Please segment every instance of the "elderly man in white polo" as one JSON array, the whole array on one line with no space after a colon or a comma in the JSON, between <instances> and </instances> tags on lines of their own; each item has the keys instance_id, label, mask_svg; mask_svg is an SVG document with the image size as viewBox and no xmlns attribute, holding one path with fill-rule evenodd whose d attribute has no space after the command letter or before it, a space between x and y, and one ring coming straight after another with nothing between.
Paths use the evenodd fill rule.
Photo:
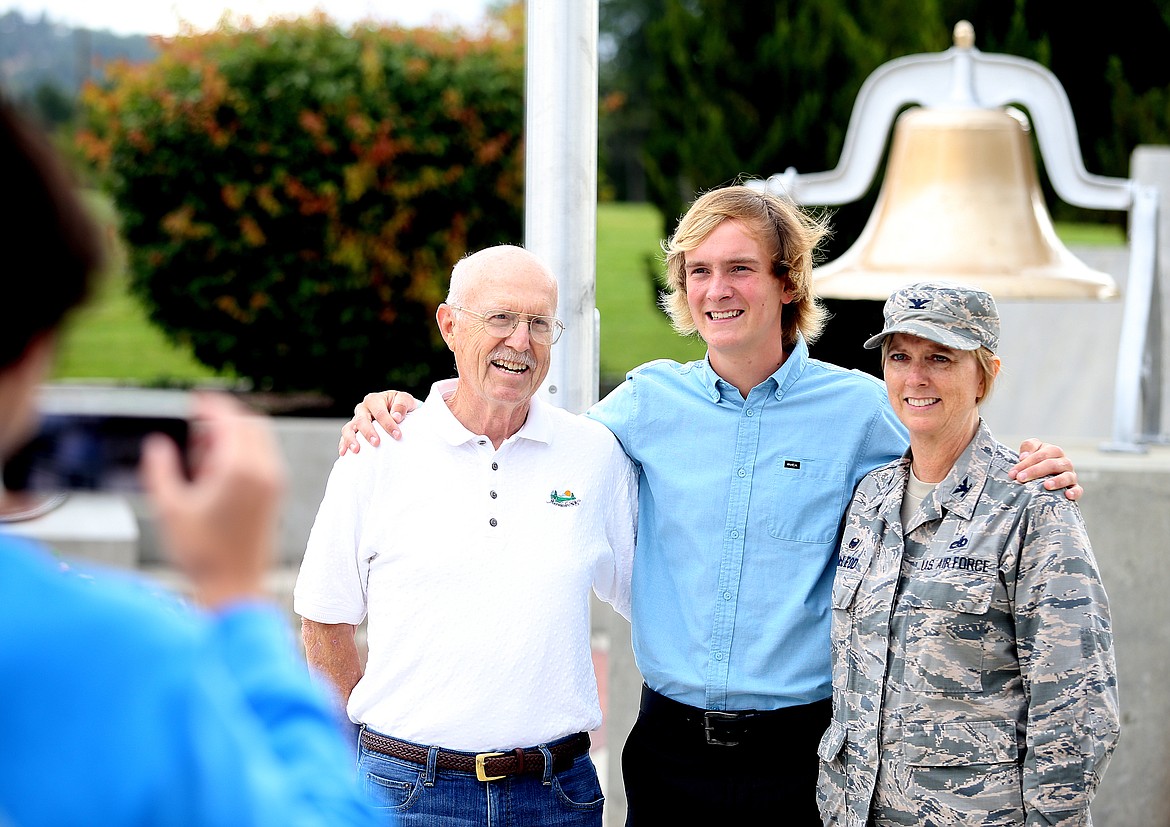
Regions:
<instances>
[{"instance_id":1,"label":"elderly man in white polo","mask_svg":"<svg viewBox=\"0 0 1170 827\"><path fill-rule=\"evenodd\" d=\"M603 800L586 733L602 723L591 656L589 610L590 588L628 619L637 503L635 470L616 439L603 425L553 407L534 396L548 371L551 348L561 333L555 276L535 256L520 247L498 246L470 255L455 266L447 299L436 312L441 335L454 353L459 378L436 383L422 408L401 427L401 441L382 439L387 450L345 455L336 462L308 543L294 595L309 660L339 691L351 720L359 727L359 770L367 790L404 825L600 825ZM368 658L363 668L355 638L355 627L368 617Z\"/></svg>"}]
</instances>

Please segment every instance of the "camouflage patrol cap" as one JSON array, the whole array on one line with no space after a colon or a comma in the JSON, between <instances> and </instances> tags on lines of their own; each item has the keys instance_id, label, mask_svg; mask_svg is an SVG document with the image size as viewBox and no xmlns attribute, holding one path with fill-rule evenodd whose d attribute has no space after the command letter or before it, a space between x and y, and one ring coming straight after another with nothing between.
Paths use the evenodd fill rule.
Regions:
<instances>
[{"instance_id":1,"label":"camouflage patrol cap","mask_svg":"<svg viewBox=\"0 0 1170 827\"><path fill-rule=\"evenodd\" d=\"M959 350L972 351L984 346L994 352L998 346L1000 326L997 308L992 296L981 289L954 283L936 281L915 283L897 290L885 303L883 311L885 321L883 331L864 342L866 350L880 347L884 338L895 333L904 333L916 336Z\"/></svg>"}]
</instances>

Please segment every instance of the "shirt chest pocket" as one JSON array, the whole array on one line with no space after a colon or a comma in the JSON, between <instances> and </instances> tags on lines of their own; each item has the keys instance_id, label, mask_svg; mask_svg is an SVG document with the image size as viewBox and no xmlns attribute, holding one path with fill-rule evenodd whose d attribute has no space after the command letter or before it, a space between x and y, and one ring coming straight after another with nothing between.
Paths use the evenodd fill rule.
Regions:
<instances>
[{"instance_id":1,"label":"shirt chest pocket","mask_svg":"<svg viewBox=\"0 0 1170 827\"><path fill-rule=\"evenodd\" d=\"M774 468L768 503L769 522L768 529L771 536L776 539L807 543L829 543L835 539L843 516L846 497L850 492L846 482L846 468L844 463L829 460L798 458L780 458Z\"/></svg>"},{"instance_id":2,"label":"shirt chest pocket","mask_svg":"<svg viewBox=\"0 0 1170 827\"><path fill-rule=\"evenodd\" d=\"M906 617L903 638L906 686L909 690L924 694L960 695L981 692L983 687L984 659L995 632L988 616L995 585L994 576L956 580L913 580L902 596L898 611Z\"/></svg>"}]
</instances>

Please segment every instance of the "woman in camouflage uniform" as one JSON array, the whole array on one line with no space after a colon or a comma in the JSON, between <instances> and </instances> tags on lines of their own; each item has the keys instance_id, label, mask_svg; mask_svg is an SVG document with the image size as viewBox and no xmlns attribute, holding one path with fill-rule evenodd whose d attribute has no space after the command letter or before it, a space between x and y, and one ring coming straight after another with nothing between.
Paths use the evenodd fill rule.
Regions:
<instances>
[{"instance_id":1,"label":"woman in camouflage uniform","mask_svg":"<svg viewBox=\"0 0 1170 827\"><path fill-rule=\"evenodd\" d=\"M1020 485L1008 477L1017 455L994 439L977 410L998 373L999 317L991 295L973 288L934 282L899 289L885 304L885 329L865 343L867 348L881 347L889 401L911 435L906 456L864 477L847 512L832 600L834 718L819 747L822 761L818 798L825 825L1090 825L1088 807L1120 733L1115 670L1108 602L1077 505L1036 482Z\"/></svg>"}]
</instances>

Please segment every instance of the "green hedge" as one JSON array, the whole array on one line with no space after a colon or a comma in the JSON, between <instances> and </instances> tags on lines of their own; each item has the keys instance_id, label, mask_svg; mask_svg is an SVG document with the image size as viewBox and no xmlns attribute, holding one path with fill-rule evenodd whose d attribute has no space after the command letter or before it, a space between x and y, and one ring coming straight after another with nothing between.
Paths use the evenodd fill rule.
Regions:
<instances>
[{"instance_id":1,"label":"green hedge","mask_svg":"<svg viewBox=\"0 0 1170 827\"><path fill-rule=\"evenodd\" d=\"M116 202L129 252L131 289L144 299L152 320L208 366L249 378L261 389L321 391L345 401L374 386L420 388L435 375L451 372L452 358L434 331L433 312L445 294L450 268L466 251L522 237L523 41L517 32L470 38L425 30L356 28L347 34L321 16L165 41L159 59L146 65L111 67L104 87L90 87L83 95L85 126L78 140Z\"/></svg>"}]
</instances>

